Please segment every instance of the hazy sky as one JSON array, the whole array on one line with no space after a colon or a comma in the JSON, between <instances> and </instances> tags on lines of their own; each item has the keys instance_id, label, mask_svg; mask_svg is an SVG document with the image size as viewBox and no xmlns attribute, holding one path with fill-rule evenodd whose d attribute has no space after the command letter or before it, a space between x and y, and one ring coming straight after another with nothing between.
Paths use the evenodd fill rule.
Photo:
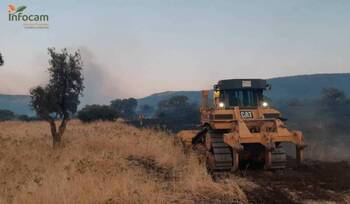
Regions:
<instances>
[{"instance_id":1,"label":"hazy sky","mask_svg":"<svg viewBox=\"0 0 350 204\"><path fill-rule=\"evenodd\" d=\"M47 47L80 49L84 57L86 85L85 95L89 102L99 102L116 97L141 97L152 93L169 90L196 90L210 88L215 81L226 78L267 78L280 76L319 73L350 72L350 0L293 0L260 1L206 0L112 1L64 0L56 1L44 1L34 0L12 1L0 0L0 49L5 59L5 65L0 68L0 93L27 94L30 87L46 82L48 59ZM8 21L7 7L9 3L28 6L24 13L49 14L49 29L24 29L21 23Z\"/></svg>"}]
</instances>

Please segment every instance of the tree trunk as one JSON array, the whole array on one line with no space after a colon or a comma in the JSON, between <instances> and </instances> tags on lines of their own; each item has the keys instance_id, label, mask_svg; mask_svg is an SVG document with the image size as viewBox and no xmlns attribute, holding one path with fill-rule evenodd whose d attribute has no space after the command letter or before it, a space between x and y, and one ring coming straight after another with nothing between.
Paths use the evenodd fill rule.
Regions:
<instances>
[{"instance_id":1,"label":"tree trunk","mask_svg":"<svg viewBox=\"0 0 350 204\"><path fill-rule=\"evenodd\" d=\"M54 120L49 120L49 121L51 132L52 137L53 141L53 147L55 148L59 147L61 143L61 139L64 132L66 128L67 123L67 119L63 119L59 127L58 132L57 129L56 124Z\"/></svg>"},{"instance_id":2,"label":"tree trunk","mask_svg":"<svg viewBox=\"0 0 350 204\"><path fill-rule=\"evenodd\" d=\"M60 146L61 142L61 138L57 133L53 138L53 146L54 148L58 148Z\"/></svg>"},{"instance_id":3,"label":"tree trunk","mask_svg":"<svg viewBox=\"0 0 350 204\"><path fill-rule=\"evenodd\" d=\"M52 119L48 120L49 124L50 124L50 128L53 141L53 146L54 148L58 146L60 142L60 139L58 137L56 125L54 120L53 119L51 120Z\"/></svg>"},{"instance_id":4,"label":"tree trunk","mask_svg":"<svg viewBox=\"0 0 350 204\"><path fill-rule=\"evenodd\" d=\"M64 133L66 129L67 121L67 119L63 119L61 122L58 133L59 138L61 141L61 138Z\"/></svg>"}]
</instances>

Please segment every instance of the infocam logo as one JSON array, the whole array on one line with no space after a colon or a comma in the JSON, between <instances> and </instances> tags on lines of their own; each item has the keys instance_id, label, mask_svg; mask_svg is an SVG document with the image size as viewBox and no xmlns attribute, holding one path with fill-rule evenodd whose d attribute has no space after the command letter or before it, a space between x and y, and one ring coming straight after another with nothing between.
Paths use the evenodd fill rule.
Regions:
<instances>
[{"instance_id":1,"label":"infocam logo","mask_svg":"<svg viewBox=\"0 0 350 204\"><path fill-rule=\"evenodd\" d=\"M8 20L11 22L23 22L24 29L25 28L46 28L50 27L48 26L49 16L45 14L28 14L24 13L27 7L23 5L21 6L16 7L14 4L10 4L9 6L8 4Z\"/></svg>"}]
</instances>

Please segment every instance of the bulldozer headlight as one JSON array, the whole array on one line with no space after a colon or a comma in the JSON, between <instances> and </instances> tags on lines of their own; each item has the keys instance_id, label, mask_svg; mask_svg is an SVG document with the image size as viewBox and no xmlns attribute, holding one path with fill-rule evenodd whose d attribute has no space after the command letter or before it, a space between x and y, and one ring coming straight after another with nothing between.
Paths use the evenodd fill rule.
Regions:
<instances>
[{"instance_id":1,"label":"bulldozer headlight","mask_svg":"<svg viewBox=\"0 0 350 204\"><path fill-rule=\"evenodd\" d=\"M225 106L226 105L222 102L219 102L219 106L220 108L224 108Z\"/></svg>"},{"instance_id":2,"label":"bulldozer headlight","mask_svg":"<svg viewBox=\"0 0 350 204\"><path fill-rule=\"evenodd\" d=\"M263 103L262 101L262 107L268 107L269 106L268 102L264 101Z\"/></svg>"}]
</instances>

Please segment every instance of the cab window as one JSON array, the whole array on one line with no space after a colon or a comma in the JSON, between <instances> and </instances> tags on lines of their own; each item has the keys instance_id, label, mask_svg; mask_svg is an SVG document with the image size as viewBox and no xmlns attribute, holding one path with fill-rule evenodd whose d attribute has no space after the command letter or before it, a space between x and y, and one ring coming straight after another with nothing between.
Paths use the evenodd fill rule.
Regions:
<instances>
[{"instance_id":1,"label":"cab window","mask_svg":"<svg viewBox=\"0 0 350 204\"><path fill-rule=\"evenodd\" d=\"M258 106L260 99L261 101L262 95L262 90L248 90L241 89L237 90L225 90L223 94L226 102L230 107L238 106L243 107L251 107Z\"/></svg>"}]
</instances>

